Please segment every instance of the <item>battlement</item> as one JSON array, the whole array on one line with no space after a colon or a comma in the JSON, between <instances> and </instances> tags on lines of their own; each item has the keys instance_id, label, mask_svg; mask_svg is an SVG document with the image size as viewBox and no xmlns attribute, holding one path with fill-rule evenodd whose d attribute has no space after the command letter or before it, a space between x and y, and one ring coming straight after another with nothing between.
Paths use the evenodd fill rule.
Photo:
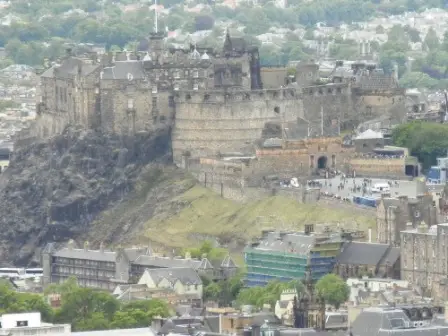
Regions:
<instances>
[{"instance_id":1,"label":"battlement","mask_svg":"<svg viewBox=\"0 0 448 336\"><path fill-rule=\"evenodd\" d=\"M218 104L234 102L251 101L282 100L293 100L300 99L301 95L300 91L294 88L284 88L280 89L252 90L230 91L220 90L222 91L179 91L174 98L176 103L192 103L196 104L203 103Z\"/></svg>"},{"instance_id":2,"label":"battlement","mask_svg":"<svg viewBox=\"0 0 448 336\"><path fill-rule=\"evenodd\" d=\"M324 96L342 94L346 94L350 88L349 84L347 83L331 83L329 84L312 86L304 87L302 90L304 96L308 95L315 96Z\"/></svg>"}]
</instances>

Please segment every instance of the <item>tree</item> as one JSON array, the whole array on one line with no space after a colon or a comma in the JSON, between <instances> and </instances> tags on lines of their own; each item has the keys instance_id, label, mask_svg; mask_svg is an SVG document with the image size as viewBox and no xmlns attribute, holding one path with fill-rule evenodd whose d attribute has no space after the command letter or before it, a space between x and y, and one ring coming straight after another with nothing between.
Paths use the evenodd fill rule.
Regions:
<instances>
[{"instance_id":1,"label":"tree","mask_svg":"<svg viewBox=\"0 0 448 336\"><path fill-rule=\"evenodd\" d=\"M434 50L438 48L440 44L437 34L433 28L431 26L430 29L428 31L424 40L424 44L426 45L429 50Z\"/></svg>"},{"instance_id":2,"label":"tree","mask_svg":"<svg viewBox=\"0 0 448 336\"><path fill-rule=\"evenodd\" d=\"M204 15L203 14L195 16L195 30L197 31L206 30L210 30L213 28L214 24L214 19L213 17L209 15Z\"/></svg>"},{"instance_id":3,"label":"tree","mask_svg":"<svg viewBox=\"0 0 448 336\"><path fill-rule=\"evenodd\" d=\"M256 287L246 288L241 290L237 297L237 301L238 305L252 305L261 308L265 304L270 304L272 308L279 298L284 289L296 289L299 295L303 290L304 288L302 283L299 281L283 282L277 281L270 281L266 286L262 287Z\"/></svg>"},{"instance_id":4,"label":"tree","mask_svg":"<svg viewBox=\"0 0 448 336\"><path fill-rule=\"evenodd\" d=\"M348 299L349 295L349 289L347 285L342 278L334 274L327 274L317 281L315 288L318 294L319 295L324 298L326 302L333 305L337 310L340 305Z\"/></svg>"},{"instance_id":5,"label":"tree","mask_svg":"<svg viewBox=\"0 0 448 336\"><path fill-rule=\"evenodd\" d=\"M446 148L448 148L448 125L446 124L430 123L418 121L403 124L395 128L392 134L392 138L395 145L405 147L409 149L411 155L416 156L422 164L423 169L427 169L436 163L436 158L446 155Z\"/></svg>"},{"instance_id":6,"label":"tree","mask_svg":"<svg viewBox=\"0 0 448 336\"><path fill-rule=\"evenodd\" d=\"M408 72L410 73L405 73L400 79L400 85L405 88L428 88L433 89L437 87L438 85L438 81L425 73L419 72Z\"/></svg>"}]
</instances>

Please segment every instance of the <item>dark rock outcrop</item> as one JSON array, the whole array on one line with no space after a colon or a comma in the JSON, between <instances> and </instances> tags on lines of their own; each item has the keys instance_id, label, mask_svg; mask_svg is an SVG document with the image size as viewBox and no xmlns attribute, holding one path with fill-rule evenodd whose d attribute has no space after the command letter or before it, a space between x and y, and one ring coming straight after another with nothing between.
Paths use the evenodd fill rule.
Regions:
<instances>
[{"instance_id":1,"label":"dark rock outcrop","mask_svg":"<svg viewBox=\"0 0 448 336\"><path fill-rule=\"evenodd\" d=\"M70 238L83 235L89 231L89 226L100 212L123 199L133 188L134 184L142 169L149 164L165 164L171 162L170 135L170 128L161 128L148 132L142 132L130 137L121 137L95 131L69 127L61 134L46 142L39 142L14 152L8 170L0 176L0 257L4 263L27 264L34 256L38 256L40 247L48 241L66 241Z\"/></svg>"}]
</instances>

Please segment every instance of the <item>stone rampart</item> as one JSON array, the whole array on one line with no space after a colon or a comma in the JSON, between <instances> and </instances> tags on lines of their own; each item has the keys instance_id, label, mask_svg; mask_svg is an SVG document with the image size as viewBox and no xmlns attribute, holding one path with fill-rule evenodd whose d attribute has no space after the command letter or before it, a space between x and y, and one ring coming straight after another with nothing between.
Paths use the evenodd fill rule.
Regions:
<instances>
[{"instance_id":1,"label":"stone rampart","mask_svg":"<svg viewBox=\"0 0 448 336\"><path fill-rule=\"evenodd\" d=\"M294 121L299 117L303 116L302 102L300 92L294 89L286 89L250 91L218 92L213 91L205 92L180 92L175 96L176 110L175 124L172 136L173 154L174 162L179 164L183 154L190 153L192 157L212 156L222 151L238 151L257 140L261 137L262 130L267 122L285 122Z\"/></svg>"},{"instance_id":2,"label":"stone rampart","mask_svg":"<svg viewBox=\"0 0 448 336\"><path fill-rule=\"evenodd\" d=\"M338 83L334 84L330 84L303 88L303 96L304 118L310 122L310 129L311 135L320 134L322 118L323 117L325 127L329 126L333 120L340 120L341 130L352 125L352 121L357 118L353 99L349 85L345 83Z\"/></svg>"},{"instance_id":3,"label":"stone rampart","mask_svg":"<svg viewBox=\"0 0 448 336\"><path fill-rule=\"evenodd\" d=\"M362 176L368 176L372 177L376 176L381 177L401 177L405 176L405 158L387 158L382 159L376 158L352 158L349 162L350 168L355 171L357 175Z\"/></svg>"}]
</instances>

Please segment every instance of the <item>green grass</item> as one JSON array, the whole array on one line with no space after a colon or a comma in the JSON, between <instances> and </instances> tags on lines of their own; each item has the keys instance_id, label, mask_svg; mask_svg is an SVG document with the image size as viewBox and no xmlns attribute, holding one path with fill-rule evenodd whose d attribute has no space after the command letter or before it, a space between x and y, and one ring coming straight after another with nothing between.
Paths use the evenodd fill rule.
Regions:
<instances>
[{"instance_id":1,"label":"green grass","mask_svg":"<svg viewBox=\"0 0 448 336\"><path fill-rule=\"evenodd\" d=\"M217 193L198 185L191 176L174 168L150 168L142 173L133 192L120 202L103 212L92 225L90 231L85 238L95 244L105 240L111 245L119 244L126 245L150 245L157 251L170 251L176 248L197 247L203 239L217 238L231 247L232 256L237 256L243 246L247 241L259 236L262 229L282 229L301 230L305 224L321 224L362 229L375 228L375 217L372 211L353 210L349 207L340 208L323 204L302 204L292 199L276 196L243 204L221 198ZM242 258L236 258L236 262L241 263ZM153 209L158 211L147 211Z\"/></svg>"},{"instance_id":2,"label":"green grass","mask_svg":"<svg viewBox=\"0 0 448 336\"><path fill-rule=\"evenodd\" d=\"M374 225L374 218L370 212L363 215L359 213L351 213L345 209L328 208L318 204L301 204L291 199L279 196L271 197L262 200L244 204L240 204L232 201L223 199L212 191L199 186L195 186L182 195L176 197L178 201L186 202L188 205L177 214L160 220L156 218L149 219L145 224L145 230L144 235L154 241L164 244L181 247L188 245L190 233L196 233L221 237L248 239L258 236L262 229L293 229L298 230L303 229L303 225L309 223L318 223L343 226L347 224L351 227L359 226L362 230Z\"/></svg>"}]
</instances>

